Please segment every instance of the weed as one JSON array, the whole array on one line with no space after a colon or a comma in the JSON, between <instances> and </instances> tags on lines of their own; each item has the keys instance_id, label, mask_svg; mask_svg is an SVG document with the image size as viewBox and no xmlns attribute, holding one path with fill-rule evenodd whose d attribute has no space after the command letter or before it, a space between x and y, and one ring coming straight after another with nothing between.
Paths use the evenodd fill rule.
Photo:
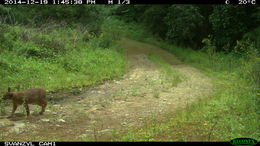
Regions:
<instances>
[{"instance_id":1,"label":"weed","mask_svg":"<svg viewBox=\"0 0 260 146\"><path fill-rule=\"evenodd\" d=\"M233 138L238 137L251 137L259 139L260 132L258 126L259 113L257 110L259 107L259 80L259 73L258 68L259 64L257 60L260 52L256 52L255 46L248 42L238 42L237 49L243 52L248 52L246 56L242 55L238 55L234 52L228 53L216 52L215 47L211 44L210 39L204 40L205 46L204 51L197 51L187 48L181 48L164 42L158 41L145 32L145 29L140 29L140 26L126 24L118 20L113 23L120 24L120 28L125 30L115 30L130 38L143 41L165 49L174 54L182 61L199 69L212 78L214 87L213 92L209 97L197 103L189 105L185 110L169 113L170 116L165 115L169 121L165 122L156 121L146 124L149 125L136 129L131 129L119 138L119 140L136 141L146 141L150 140L163 141L219 141L228 141ZM156 55L150 55L150 58L159 64L162 64ZM135 28L135 30L129 29L131 28Z\"/></svg>"},{"instance_id":2,"label":"weed","mask_svg":"<svg viewBox=\"0 0 260 146\"><path fill-rule=\"evenodd\" d=\"M155 92L153 95L154 98L160 98L160 95L159 97L160 93L159 92Z\"/></svg>"},{"instance_id":3,"label":"weed","mask_svg":"<svg viewBox=\"0 0 260 146\"><path fill-rule=\"evenodd\" d=\"M36 87L44 88L49 91L53 91L63 89L70 89L74 87L90 86L104 80L106 80L123 75L125 68L125 61L122 49L117 46L113 45L112 40L108 39L110 37L98 37L92 36L88 42L84 41L83 37L89 35L87 32L79 33L80 29L78 27L74 28L53 27L56 29L49 28L45 28L49 30L46 32L44 27L40 30L23 26L15 25L17 26L3 25L1 23L1 27L5 27L8 29L1 29L2 34L0 40L4 42L0 47L0 50L5 50L0 53L0 79L1 83L0 90L4 91L9 87L15 87L20 84L21 90ZM6 40L12 41L11 46L10 46ZM8 47L9 49L3 48Z\"/></svg>"},{"instance_id":4,"label":"weed","mask_svg":"<svg viewBox=\"0 0 260 146\"><path fill-rule=\"evenodd\" d=\"M169 82L170 82L172 88L173 87L175 86L183 80L183 77L171 66L164 61L161 57L154 54L151 54L147 57L161 67L163 71L163 78L167 79L165 80Z\"/></svg>"}]
</instances>

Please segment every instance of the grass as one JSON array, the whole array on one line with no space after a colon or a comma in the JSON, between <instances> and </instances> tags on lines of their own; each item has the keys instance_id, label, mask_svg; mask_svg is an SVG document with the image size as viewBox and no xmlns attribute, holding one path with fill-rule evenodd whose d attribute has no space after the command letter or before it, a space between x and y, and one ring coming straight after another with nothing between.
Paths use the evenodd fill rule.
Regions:
<instances>
[{"instance_id":1,"label":"grass","mask_svg":"<svg viewBox=\"0 0 260 146\"><path fill-rule=\"evenodd\" d=\"M1 27L7 28L7 32L2 30L4 40L9 40L14 45L10 46L6 41L3 41L2 47L0 47L1 52L0 55L0 66L1 70L0 72L1 80L0 91L2 92L6 91L8 87L14 88L18 86L22 89L26 89L36 87L41 87L51 91L76 87L87 86L95 84L98 82L120 76L124 73L125 65L125 59L123 53L116 50L122 50L118 46L112 45L112 39L109 46L105 36L94 37L87 33L77 33L81 30L77 29L66 28L52 29L45 32L34 28L28 28L24 26L11 26L5 25ZM89 37L89 41L84 41L85 37Z\"/></svg>"},{"instance_id":2,"label":"grass","mask_svg":"<svg viewBox=\"0 0 260 146\"><path fill-rule=\"evenodd\" d=\"M12 25L0 24L0 83L0 94L6 92L8 87L11 87L12 91L22 90L26 89L39 87L44 88L49 92L64 90L69 90L75 87L81 87L92 86L103 81L118 77L124 74L125 70L125 57L124 50L115 44L108 34L93 35L84 30L83 26L80 26L73 28L57 25L40 28L36 28L20 25ZM6 105L2 102L0 102L0 107ZM4 114L3 110L0 112Z\"/></svg>"},{"instance_id":3,"label":"grass","mask_svg":"<svg viewBox=\"0 0 260 146\"><path fill-rule=\"evenodd\" d=\"M176 71L178 70L176 70L164 60L159 56L154 54L149 54L148 58L162 68L163 74L163 75L167 81L171 83L171 87L174 87L175 86L183 80L183 76L181 76L181 74Z\"/></svg>"},{"instance_id":4,"label":"grass","mask_svg":"<svg viewBox=\"0 0 260 146\"><path fill-rule=\"evenodd\" d=\"M167 121L159 121L151 120L146 125L141 128L136 129L134 128L130 129L125 133L115 138L115 140L132 141L229 141L234 138L241 137L250 137L260 140L259 119L259 112L256 110L259 109L259 82L256 81L259 77L259 61L257 61L257 54L247 57L240 56L233 53L214 52L213 54L207 54L207 52L197 51L187 48L181 48L165 42L157 40L147 33L142 26L134 24L125 24L122 21L110 19L109 25L115 23L120 24L120 29L115 29L111 28L114 32L118 32L124 36L155 45L175 54L180 60L197 68L210 77L211 77L214 87L212 95L208 97L205 97L203 101L189 105L185 110L179 111L165 115Z\"/></svg>"},{"instance_id":5,"label":"grass","mask_svg":"<svg viewBox=\"0 0 260 146\"><path fill-rule=\"evenodd\" d=\"M223 88L229 88L227 87L222 87L229 83L226 83L215 80L214 84L221 87L215 87L215 91L212 96L204 100L189 106L184 110L180 110L175 113L169 113L165 115L167 121L149 120L146 125L141 128L129 130L126 134L118 139L116 140L129 141L197 141L228 141L234 138L239 137L251 137L259 139L258 122L258 116L255 107L250 106L255 104L254 97L241 99L240 100L241 96L237 96L241 93L247 93L244 91L239 91L241 87L231 89L223 90ZM250 104L243 104L245 103L252 103Z\"/></svg>"},{"instance_id":6,"label":"grass","mask_svg":"<svg viewBox=\"0 0 260 146\"><path fill-rule=\"evenodd\" d=\"M156 45L169 51L175 54L180 60L197 68L212 78L214 87L214 91L211 96L205 98L199 102L190 105L184 110L180 110L174 113L165 114L166 120L148 120L146 126L130 129L125 133L119 135L113 140L134 141L229 141L234 138L241 137L250 137L260 140L259 121L259 84L254 82L257 77L254 73L258 73L259 64L254 57L245 58L232 53L227 54L219 52L210 55L205 52L182 48L154 39L141 25L127 24L121 21L109 18L103 26L105 33L99 36L93 36L86 32L82 32L80 28L55 27L46 29L39 29L22 26L10 26L0 24L0 44L0 79L1 83L0 88L0 92L6 91L8 87L14 88L19 86L23 89L35 87L42 87L50 91L82 86L89 86L105 80L117 77L123 74L125 70L125 62L123 50L112 43L110 38L116 39L120 35L125 36ZM174 86L179 79L175 77L176 72L167 65L165 65L162 59L155 55L151 55L150 59L158 63L172 81ZM155 98L160 97L155 94Z\"/></svg>"}]
</instances>

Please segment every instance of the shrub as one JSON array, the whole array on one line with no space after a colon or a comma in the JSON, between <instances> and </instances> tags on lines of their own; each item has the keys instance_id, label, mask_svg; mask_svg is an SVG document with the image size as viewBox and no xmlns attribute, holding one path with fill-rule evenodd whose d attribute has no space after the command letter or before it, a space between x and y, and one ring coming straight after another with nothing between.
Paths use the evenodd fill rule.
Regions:
<instances>
[{"instance_id":1,"label":"shrub","mask_svg":"<svg viewBox=\"0 0 260 146\"><path fill-rule=\"evenodd\" d=\"M227 47L230 49L234 47L236 40L238 40L242 39L243 34L248 31L253 27L254 29L254 25L257 24L257 19L253 18L254 11L256 10L256 7L249 7L233 6L229 6L225 5L221 6L220 5L214 7L213 12L210 16L209 21L212 25L214 41L214 43L218 48L220 51L225 45L229 45L231 47Z\"/></svg>"},{"instance_id":2,"label":"shrub","mask_svg":"<svg viewBox=\"0 0 260 146\"><path fill-rule=\"evenodd\" d=\"M167 15L164 20L168 27L168 30L166 35L168 40L172 43L183 46L188 47L196 47L196 37L198 32L202 26L203 19L204 19L202 15L199 12L197 8L191 5L173 5L169 8L168 12L169 11Z\"/></svg>"},{"instance_id":3,"label":"shrub","mask_svg":"<svg viewBox=\"0 0 260 146\"><path fill-rule=\"evenodd\" d=\"M144 23L153 34L157 35L162 38L166 38L165 37L168 27L163 19L167 14L168 11L167 10L169 6L170 5L156 5L154 6L150 6L144 13L142 17L143 17L143 19Z\"/></svg>"}]
</instances>

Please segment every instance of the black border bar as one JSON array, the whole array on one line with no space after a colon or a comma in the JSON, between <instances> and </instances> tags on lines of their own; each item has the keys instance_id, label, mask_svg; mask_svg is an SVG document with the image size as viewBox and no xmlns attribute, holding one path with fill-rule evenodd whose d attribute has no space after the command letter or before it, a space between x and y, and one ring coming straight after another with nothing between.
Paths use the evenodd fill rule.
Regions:
<instances>
[{"instance_id":1,"label":"black border bar","mask_svg":"<svg viewBox=\"0 0 260 146\"><path fill-rule=\"evenodd\" d=\"M44 5L48 4L55 5L81 5L81 4L85 5L104 4L110 5L115 4L127 5L130 4L231 4L250 5L256 5L258 0L1 0L1 4L8 5Z\"/></svg>"},{"instance_id":2,"label":"black border bar","mask_svg":"<svg viewBox=\"0 0 260 146\"><path fill-rule=\"evenodd\" d=\"M201 146L215 145L220 146L218 145L225 146L233 146L228 142L0 142L0 146L61 146L69 144L70 145L84 146L92 144L100 143L101 144L106 144L106 145L110 143L122 145L121 144L128 145L126 144L141 143L139 144L145 143L166 144L166 145L168 144L172 146L173 145L182 145L180 146L187 145L203 145Z\"/></svg>"}]
</instances>

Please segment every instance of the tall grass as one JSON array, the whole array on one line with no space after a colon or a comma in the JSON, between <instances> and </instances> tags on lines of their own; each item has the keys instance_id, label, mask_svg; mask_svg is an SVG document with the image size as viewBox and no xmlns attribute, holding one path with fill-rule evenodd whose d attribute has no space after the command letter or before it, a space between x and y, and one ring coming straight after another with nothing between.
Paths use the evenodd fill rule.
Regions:
<instances>
[{"instance_id":1,"label":"tall grass","mask_svg":"<svg viewBox=\"0 0 260 146\"><path fill-rule=\"evenodd\" d=\"M13 26L2 24L1 23L0 28L1 37L0 35L0 78L0 92L2 93L6 91L8 87L15 88L20 85L21 89L26 89L36 87L41 87L46 89L49 91L54 91L62 89L68 89L72 87L79 87L92 85L104 80L110 79L122 75L125 70L125 60L123 52L123 49L115 45L112 41L109 36L103 35L96 36L85 31L84 26L75 26L75 28L58 25L51 25L41 28L33 28L19 25Z\"/></svg>"},{"instance_id":2,"label":"tall grass","mask_svg":"<svg viewBox=\"0 0 260 146\"><path fill-rule=\"evenodd\" d=\"M259 87L259 60L257 60L259 53L255 47L250 45L244 45L243 47L251 53L240 55L236 53L230 53L216 52L209 46L205 45L207 51L197 51L187 48L181 48L165 42L156 40L155 38L146 33L144 28L135 24L126 24L117 20L112 23L120 24L120 28L124 30L116 29L112 30L121 33L125 36L152 44L167 50L172 53L173 53L182 61L199 69L210 77L211 77L214 85L213 94L202 101L188 106L185 110L174 113L171 113L167 116L169 120L167 122L151 121L145 126L141 128L129 130L126 134L116 139L117 140L145 141L152 140L181 141L228 141L233 138L242 137L252 137L260 140L259 119L259 98L260 92ZM108 20L113 22L113 19Z\"/></svg>"}]
</instances>

